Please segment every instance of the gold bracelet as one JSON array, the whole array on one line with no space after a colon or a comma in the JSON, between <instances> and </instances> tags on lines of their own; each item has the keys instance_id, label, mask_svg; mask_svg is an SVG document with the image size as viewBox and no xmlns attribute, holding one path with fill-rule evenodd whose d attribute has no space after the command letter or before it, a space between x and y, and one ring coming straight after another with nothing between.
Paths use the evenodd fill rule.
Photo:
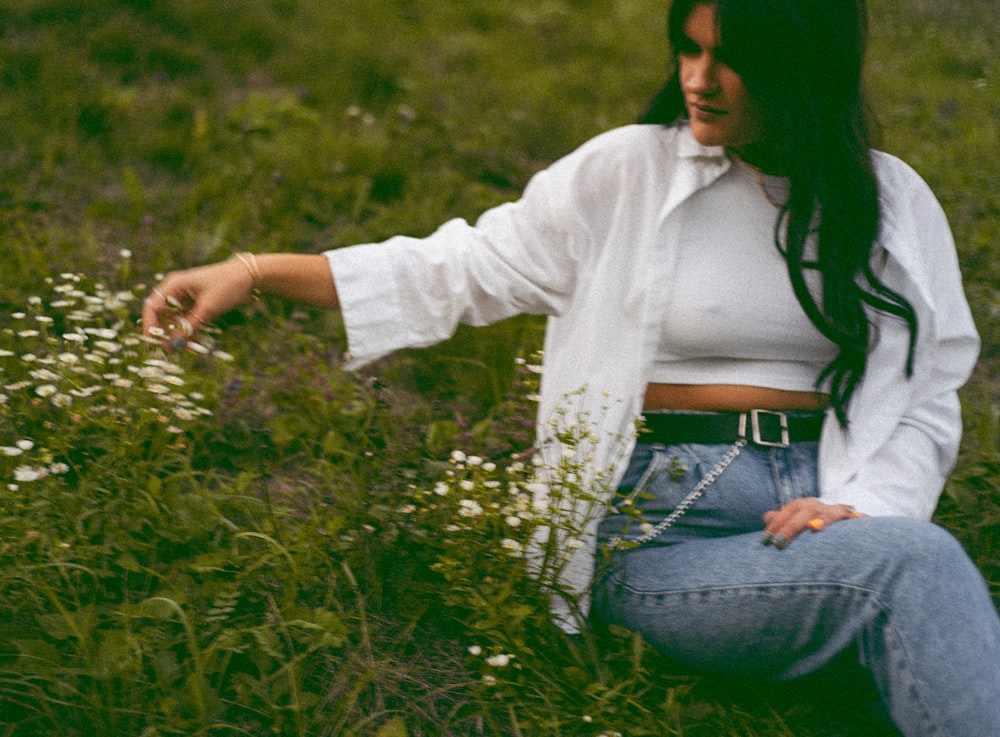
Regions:
<instances>
[{"instance_id":1,"label":"gold bracelet","mask_svg":"<svg viewBox=\"0 0 1000 737\"><path fill-rule=\"evenodd\" d=\"M254 254L249 252L235 253L233 257L241 262L250 274L251 278L251 292L253 299L259 300L261 296L260 286L261 274L258 263Z\"/></svg>"}]
</instances>

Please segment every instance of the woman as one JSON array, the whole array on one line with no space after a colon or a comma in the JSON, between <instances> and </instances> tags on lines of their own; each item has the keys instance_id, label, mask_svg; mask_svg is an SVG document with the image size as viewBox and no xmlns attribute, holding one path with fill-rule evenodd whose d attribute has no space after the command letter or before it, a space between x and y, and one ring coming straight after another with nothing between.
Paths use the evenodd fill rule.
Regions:
<instances>
[{"instance_id":1,"label":"woman","mask_svg":"<svg viewBox=\"0 0 1000 737\"><path fill-rule=\"evenodd\" d=\"M586 608L591 587L597 616L641 633L670 657L693 668L793 679L852 652L871 671L894 721L906 735L1000 735L1000 620L981 577L955 540L928 521L956 456L961 429L957 392L974 365L979 348L945 217L926 185L903 162L870 149L860 91L865 19L861 0L676 0L668 22L677 69L641 124L604 133L532 179L520 200L486 212L474 226L455 219L424 240L402 237L319 255L240 255L231 261L169 274L144 304L145 329L159 327L174 304L184 311L174 319L188 335L259 290L343 312L353 368L402 347L429 345L449 337L459 322L482 325L522 312L549 314L539 428L541 438L567 395L582 391L581 413L601 414L611 436L624 437L643 412L647 429L628 447L615 505L639 507L645 526L620 513L589 524L586 545L574 552L563 581ZM594 459L595 468L611 467L623 448L605 441ZM608 565L594 582L594 547L601 541ZM556 617L570 631L584 623L564 606Z\"/></svg>"}]
</instances>

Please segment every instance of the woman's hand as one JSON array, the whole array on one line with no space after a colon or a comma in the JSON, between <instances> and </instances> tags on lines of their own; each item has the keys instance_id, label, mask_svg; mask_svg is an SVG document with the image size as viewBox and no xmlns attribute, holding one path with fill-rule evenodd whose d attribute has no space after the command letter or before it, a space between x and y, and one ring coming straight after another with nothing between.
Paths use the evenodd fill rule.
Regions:
<instances>
[{"instance_id":1,"label":"woman's hand","mask_svg":"<svg viewBox=\"0 0 1000 737\"><path fill-rule=\"evenodd\" d=\"M144 334L155 335L162 334L167 344L175 348L181 347L207 323L221 314L249 300L257 286L255 275L251 268L251 262L235 259L227 261L169 273L152 291L143 303L142 320Z\"/></svg>"},{"instance_id":2,"label":"woman's hand","mask_svg":"<svg viewBox=\"0 0 1000 737\"><path fill-rule=\"evenodd\" d=\"M762 542L766 545L773 545L779 549L784 549L797 536L804 531L819 532L829 525L843 520L859 518L865 516L845 504L829 505L814 497L795 499L784 506L780 510L768 512L763 517L766 526L762 536Z\"/></svg>"}]
</instances>

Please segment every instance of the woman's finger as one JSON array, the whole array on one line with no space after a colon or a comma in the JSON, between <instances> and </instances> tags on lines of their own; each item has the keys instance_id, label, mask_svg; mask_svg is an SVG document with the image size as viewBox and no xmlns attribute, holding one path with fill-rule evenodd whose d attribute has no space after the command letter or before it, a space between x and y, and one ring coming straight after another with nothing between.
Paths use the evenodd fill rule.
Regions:
<instances>
[{"instance_id":1,"label":"woman's finger","mask_svg":"<svg viewBox=\"0 0 1000 737\"><path fill-rule=\"evenodd\" d=\"M764 519L766 525L762 535L762 543L784 550L799 534L808 531L818 533L837 522L863 516L851 507L843 504L829 505L816 498L811 497L792 501L779 510L765 514Z\"/></svg>"}]
</instances>

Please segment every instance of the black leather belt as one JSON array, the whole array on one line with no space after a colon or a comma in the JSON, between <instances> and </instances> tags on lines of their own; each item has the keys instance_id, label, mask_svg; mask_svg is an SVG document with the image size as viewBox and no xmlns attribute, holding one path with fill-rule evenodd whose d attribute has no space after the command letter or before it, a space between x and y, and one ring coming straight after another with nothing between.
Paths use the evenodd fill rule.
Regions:
<instances>
[{"instance_id":1,"label":"black leather belt","mask_svg":"<svg viewBox=\"0 0 1000 737\"><path fill-rule=\"evenodd\" d=\"M746 412L676 413L651 413L643 415L644 425L639 432L637 441L644 444L731 444L742 438L749 443L766 447L788 447L792 442L815 441L819 439L825 414L820 411L806 413L799 411L790 413L757 409Z\"/></svg>"}]
</instances>

